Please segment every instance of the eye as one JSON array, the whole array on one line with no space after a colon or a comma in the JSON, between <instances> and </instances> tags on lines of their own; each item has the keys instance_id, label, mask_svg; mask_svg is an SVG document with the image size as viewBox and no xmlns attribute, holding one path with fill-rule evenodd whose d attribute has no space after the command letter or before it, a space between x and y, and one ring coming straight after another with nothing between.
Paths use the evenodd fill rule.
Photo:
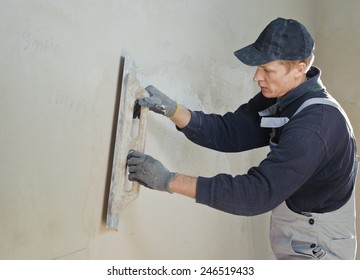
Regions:
<instances>
[{"instance_id":1,"label":"eye","mask_svg":"<svg viewBox=\"0 0 360 280\"><path fill-rule=\"evenodd\" d=\"M275 71L273 69L262 66L259 67L263 70L264 73L269 74Z\"/></svg>"}]
</instances>

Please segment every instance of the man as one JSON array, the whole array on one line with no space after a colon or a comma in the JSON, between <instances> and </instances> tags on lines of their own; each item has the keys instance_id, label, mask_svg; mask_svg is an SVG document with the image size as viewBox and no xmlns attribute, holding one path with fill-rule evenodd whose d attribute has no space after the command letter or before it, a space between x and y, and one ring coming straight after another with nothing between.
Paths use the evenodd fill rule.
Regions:
<instances>
[{"instance_id":1,"label":"man","mask_svg":"<svg viewBox=\"0 0 360 280\"><path fill-rule=\"evenodd\" d=\"M320 79L320 69L312 67L314 43L309 33L304 26L295 20L278 18L269 24L254 43L235 52L235 56L244 63L251 66L258 66L253 80L258 83L261 91L247 103L242 105L234 112L230 112L222 116L191 111L180 105L152 86L145 88L151 96L139 99L139 104L170 118L187 138L199 145L224 152L241 152L270 144L270 151L265 159L256 167L252 167L247 174L235 176L219 174L211 178L193 177L169 171L158 161L150 156L136 151L129 151L128 158L129 180L134 180L149 188L181 194L194 198L198 202L229 213L248 216L260 214L272 210L270 233L270 240L274 254L279 259L354 259L356 252L354 189L357 170L356 144L350 123L341 107L326 90Z\"/></svg>"}]
</instances>

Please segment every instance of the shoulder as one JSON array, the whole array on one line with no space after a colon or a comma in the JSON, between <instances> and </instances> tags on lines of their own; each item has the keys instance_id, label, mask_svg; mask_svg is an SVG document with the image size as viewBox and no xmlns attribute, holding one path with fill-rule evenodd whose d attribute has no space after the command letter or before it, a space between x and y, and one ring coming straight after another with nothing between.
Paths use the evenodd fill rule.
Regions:
<instances>
[{"instance_id":1,"label":"shoulder","mask_svg":"<svg viewBox=\"0 0 360 280\"><path fill-rule=\"evenodd\" d=\"M294 116L283 131L284 135L290 135L297 137L297 142L301 141L305 142L309 146L313 145L317 146L316 150L324 148L329 153L344 149L347 147L351 138L351 131L346 119L339 109L333 106L324 104L312 104L303 109L301 112Z\"/></svg>"}]
</instances>

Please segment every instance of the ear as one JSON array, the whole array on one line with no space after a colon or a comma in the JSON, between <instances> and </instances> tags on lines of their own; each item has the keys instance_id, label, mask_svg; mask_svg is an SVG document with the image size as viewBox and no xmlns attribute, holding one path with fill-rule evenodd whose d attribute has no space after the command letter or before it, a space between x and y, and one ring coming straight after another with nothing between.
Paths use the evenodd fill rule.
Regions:
<instances>
[{"instance_id":1,"label":"ear","mask_svg":"<svg viewBox=\"0 0 360 280\"><path fill-rule=\"evenodd\" d=\"M306 66L305 62L300 62L294 67L295 73L295 77L297 78L301 77L306 74Z\"/></svg>"}]
</instances>

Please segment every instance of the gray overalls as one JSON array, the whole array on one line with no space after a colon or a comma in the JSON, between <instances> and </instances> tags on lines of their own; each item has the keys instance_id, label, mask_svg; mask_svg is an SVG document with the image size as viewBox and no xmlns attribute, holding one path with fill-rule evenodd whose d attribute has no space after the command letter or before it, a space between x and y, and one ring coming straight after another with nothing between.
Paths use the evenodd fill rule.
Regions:
<instances>
[{"instance_id":1,"label":"gray overalls","mask_svg":"<svg viewBox=\"0 0 360 280\"><path fill-rule=\"evenodd\" d=\"M277 259L355 259L357 242L356 244L355 203L355 186L353 192L347 203L340 208L334 211L326 213L304 213L298 214L289 209L285 201L273 210L271 215L270 232L270 240L273 252ZM273 114L274 108L271 107L258 113L263 117L261 123L261 127L276 128L284 125L290 120L287 118L265 117ZM338 109L348 121L347 116L339 104L334 100L322 98L312 98L305 101L298 109L293 116L309 105L318 104L323 104L332 106ZM353 169L353 176L355 179L358 169L358 158L355 156L355 163ZM274 149L277 145L270 140L270 148Z\"/></svg>"}]
</instances>

